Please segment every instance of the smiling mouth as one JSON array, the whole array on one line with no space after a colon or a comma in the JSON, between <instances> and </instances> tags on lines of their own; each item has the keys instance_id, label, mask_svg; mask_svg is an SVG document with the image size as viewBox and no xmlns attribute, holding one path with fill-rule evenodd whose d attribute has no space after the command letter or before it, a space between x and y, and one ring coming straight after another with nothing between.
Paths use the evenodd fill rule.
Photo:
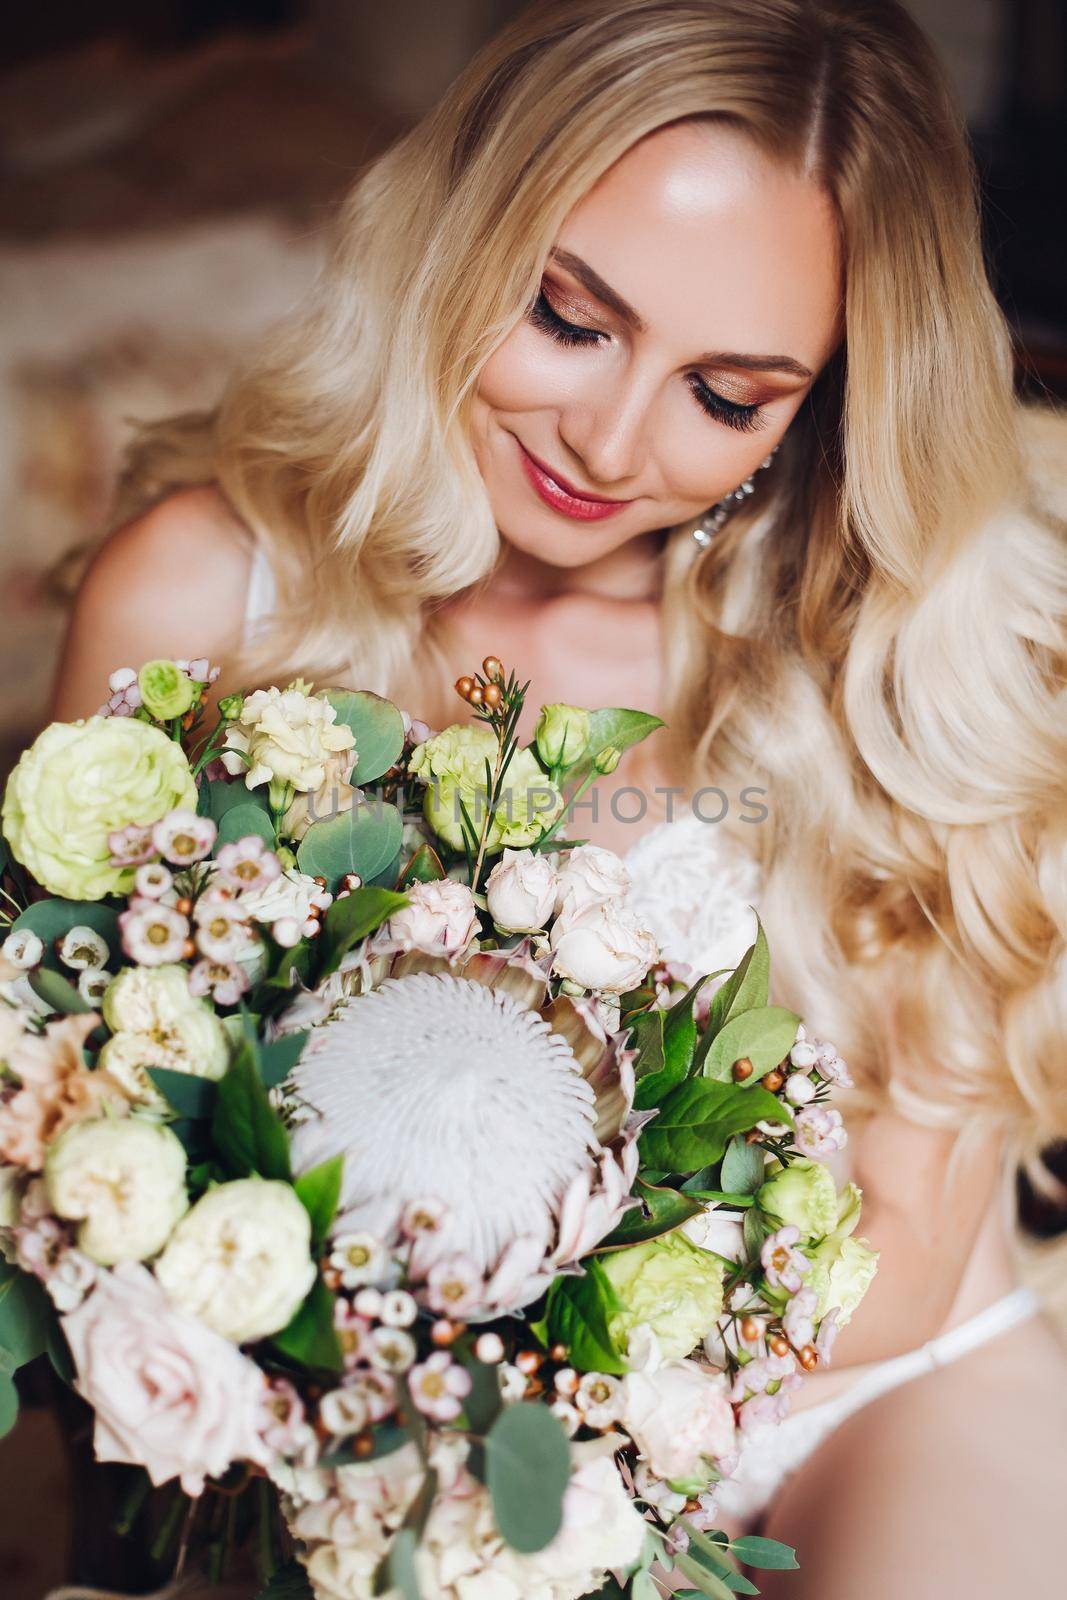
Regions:
<instances>
[{"instance_id":1,"label":"smiling mouth","mask_svg":"<svg viewBox=\"0 0 1067 1600\"><path fill-rule=\"evenodd\" d=\"M529 482L545 503L571 517L580 520L597 520L615 513L634 501L630 499L621 500L589 495L569 483L545 463L530 453L516 437L522 465Z\"/></svg>"}]
</instances>

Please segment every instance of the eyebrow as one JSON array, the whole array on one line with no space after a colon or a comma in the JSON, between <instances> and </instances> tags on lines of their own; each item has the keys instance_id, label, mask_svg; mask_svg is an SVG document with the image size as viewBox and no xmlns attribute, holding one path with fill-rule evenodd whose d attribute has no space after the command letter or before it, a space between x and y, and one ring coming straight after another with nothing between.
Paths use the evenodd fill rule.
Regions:
<instances>
[{"instance_id":1,"label":"eyebrow","mask_svg":"<svg viewBox=\"0 0 1067 1600\"><path fill-rule=\"evenodd\" d=\"M582 258L562 248L554 247L549 256L567 270L604 304L612 310L629 326L638 332L647 332L647 326L637 311ZM736 367L756 371L780 371L810 380L814 375L810 369L795 359L786 355L760 356L736 352L706 352L697 358L695 364Z\"/></svg>"}]
</instances>

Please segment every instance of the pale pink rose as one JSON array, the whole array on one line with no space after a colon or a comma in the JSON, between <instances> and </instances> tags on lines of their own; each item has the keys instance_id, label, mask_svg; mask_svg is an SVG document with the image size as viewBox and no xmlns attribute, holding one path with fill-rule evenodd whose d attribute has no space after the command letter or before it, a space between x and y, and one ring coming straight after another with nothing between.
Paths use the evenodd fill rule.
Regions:
<instances>
[{"instance_id":1,"label":"pale pink rose","mask_svg":"<svg viewBox=\"0 0 1067 1600\"><path fill-rule=\"evenodd\" d=\"M466 885L444 879L426 883L415 883L404 890L410 903L395 912L389 919L388 930L391 937L412 948L441 955L455 954L464 949L479 932L477 909L470 890Z\"/></svg>"},{"instance_id":2,"label":"pale pink rose","mask_svg":"<svg viewBox=\"0 0 1067 1600\"><path fill-rule=\"evenodd\" d=\"M546 856L527 849L515 850L505 849L501 859L493 868L486 883L486 896L489 913L498 927L506 931L531 932L543 929L554 908L557 882L555 870Z\"/></svg>"},{"instance_id":3,"label":"pale pink rose","mask_svg":"<svg viewBox=\"0 0 1067 1600\"><path fill-rule=\"evenodd\" d=\"M585 988L611 994L621 994L636 987L659 958L659 949L653 936L630 910L615 899L596 903L579 913L572 914L569 896L564 911L553 924L550 941L553 952L553 972Z\"/></svg>"},{"instance_id":4,"label":"pale pink rose","mask_svg":"<svg viewBox=\"0 0 1067 1600\"><path fill-rule=\"evenodd\" d=\"M557 914L577 915L594 905L624 897L630 886L630 874L621 858L615 853L600 846L585 844L561 854L558 870L556 905Z\"/></svg>"},{"instance_id":5,"label":"pale pink rose","mask_svg":"<svg viewBox=\"0 0 1067 1600\"><path fill-rule=\"evenodd\" d=\"M88 1069L83 1058L83 1043L100 1021L98 1013L86 1012L50 1021L40 1035L22 1031L7 1047L6 1065L20 1082L16 1092L0 1106L0 1157L34 1172L43 1167L45 1147L75 1122L108 1114L123 1114L130 1108L127 1095L107 1071Z\"/></svg>"},{"instance_id":6,"label":"pale pink rose","mask_svg":"<svg viewBox=\"0 0 1067 1600\"><path fill-rule=\"evenodd\" d=\"M735 1446L735 1422L722 1374L710 1373L691 1360L668 1362L654 1370L631 1371L624 1380L624 1424L653 1472L663 1479L683 1479L698 1474L704 1461L726 1456Z\"/></svg>"},{"instance_id":7,"label":"pale pink rose","mask_svg":"<svg viewBox=\"0 0 1067 1600\"><path fill-rule=\"evenodd\" d=\"M261 1435L267 1381L260 1369L233 1344L169 1303L153 1274L139 1263L123 1263L104 1275L79 1309L61 1319L77 1372L76 1387L96 1413L94 1447L99 1460L143 1465L156 1486L178 1476L186 1493L199 1496L208 1477L222 1475L233 1463L247 1459L267 1467L271 1457Z\"/></svg>"}]
</instances>

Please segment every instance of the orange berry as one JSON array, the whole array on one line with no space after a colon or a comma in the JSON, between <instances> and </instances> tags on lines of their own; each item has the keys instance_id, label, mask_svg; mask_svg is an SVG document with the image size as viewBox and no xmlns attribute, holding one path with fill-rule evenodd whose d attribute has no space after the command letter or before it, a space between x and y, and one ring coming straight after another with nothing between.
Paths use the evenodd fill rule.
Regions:
<instances>
[{"instance_id":1,"label":"orange berry","mask_svg":"<svg viewBox=\"0 0 1067 1600\"><path fill-rule=\"evenodd\" d=\"M737 1082L741 1082L751 1077L754 1070L752 1062L746 1057L742 1057L735 1062L732 1071L733 1078Z\"/></svg>"},{"instance_id":2,"label":"orange berry","mask_svg":"<svg viewBox=\"0 0 1067 1600\"><path fill-rule=\"evenodd\" d=\"M454 686L457 693L464 699L469 699L472 690L475 686L474 681L470 676L464 675L457 679Z\"/></svg>"},{"instance_id":3,"label":"orange berry","mask_svg":"<svg viewBox=\"0 0 1067 1600\"><path fill-rule=\"evenodd\" d=\"M764 1076L763 1083L763 1087L771 1093L775 1093L784 1085L784 1075L777 1069L773 1069Z\"/></svg>"},{"instance_id":4,"label":"orange berry","mask_svg":"<svg viewBox=\"0 0 1067 1600\"><path fill-rule=\"evenodd\" d=\"M491 680L499 680L503 675L503 667L501 661L493 655L488 655L483 662L483 671L486 677Z\"/></svg>"},{"instance_id":5,"label":"orange berry","mask_svg":"<svg viewBox=\"0 0 1067 1600\"><path fill-rule=\"evenodd\" d=\"M466 697L469 703L477 706L483 704L485 697L485 690L479 685L475 684L471 689Z\"/></svg>"}]
</instances>

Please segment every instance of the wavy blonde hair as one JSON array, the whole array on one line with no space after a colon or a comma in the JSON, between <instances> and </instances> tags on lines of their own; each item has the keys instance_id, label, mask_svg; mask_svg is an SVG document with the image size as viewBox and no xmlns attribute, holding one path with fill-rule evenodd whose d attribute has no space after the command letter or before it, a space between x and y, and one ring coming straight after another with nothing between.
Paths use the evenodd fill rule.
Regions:
<instances>
[{"instance_id":1,"label":"wavy blonde hair","mask_svg":"<svg viewBox=\"0 0 1067 1600\"><path fill-rule=\"evenodd\" d=\"M777 998L814 1018L853 1063L864 1095L933 1125L1008 1129L1025 1152L1067 1133L1067 552L1063 524L1033 498L1013 395L1010 340L983 269L975 177L960 116L927 40L892 0L548 0L533 5L479 53L434 110L360 177L339 211L330 256L310 301L232 381L217 411L144 430L119 502L120 519L177 483L212 478L270 554L283 602L272 634L233 667L243 681L275 681L297 671L395 692L435 641L434 606L492 571L499 540L468 436L467 409L481 367L533 300L548 251L568 211L635 140L678 118L709 118L745 129L761 148L809 173L833 197L844 251L846 343L824 370L750 502L695 562L689 525L671 531L666 571L675 762L690 782L766 787L771 817L743 839L763 865L762 912L775 953Z\"/></svg>"}]
</instances>

